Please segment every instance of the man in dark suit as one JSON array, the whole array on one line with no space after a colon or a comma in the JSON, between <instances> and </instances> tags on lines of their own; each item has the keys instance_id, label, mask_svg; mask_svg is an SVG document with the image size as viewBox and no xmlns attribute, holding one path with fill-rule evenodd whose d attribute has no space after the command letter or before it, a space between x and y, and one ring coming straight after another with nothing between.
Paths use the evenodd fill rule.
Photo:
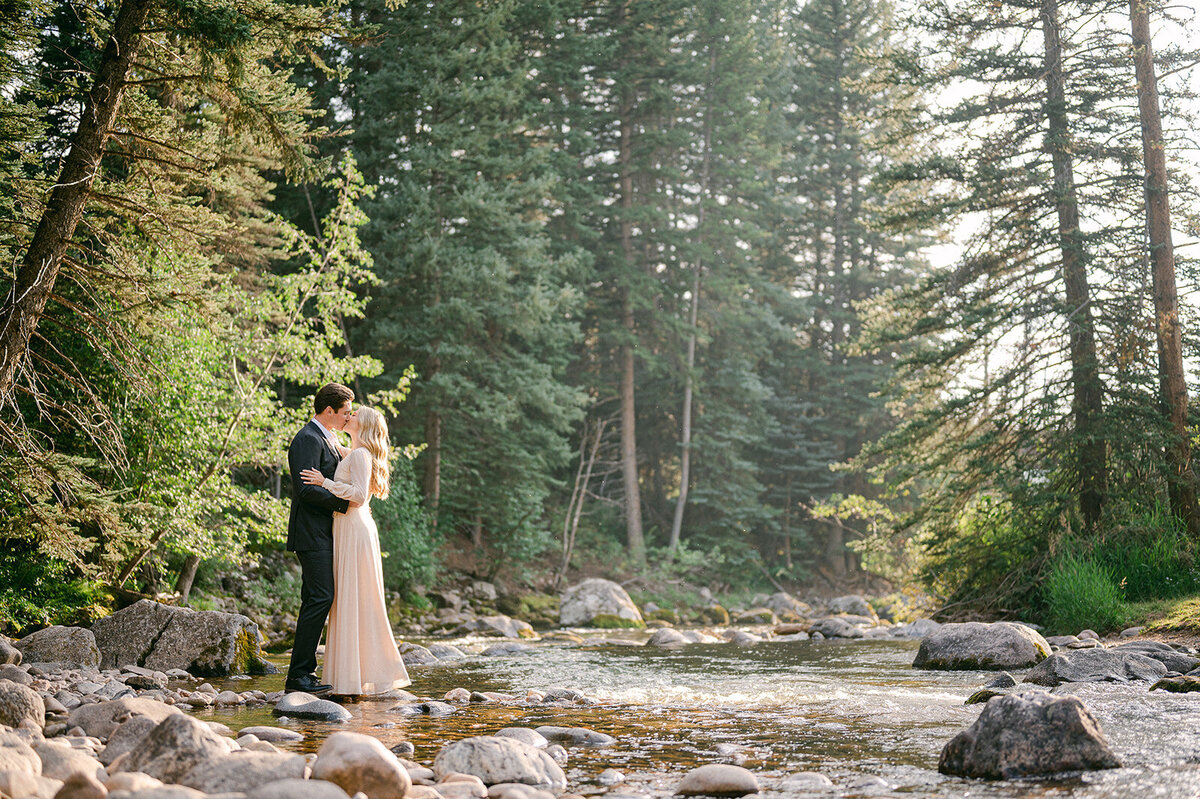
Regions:
<instances>
[{"instance_id":1,"label":"man in dark suit","mask_svg":"<svg viewBox=\"0 0 1200 799\"><path fill-rule=\"evenodd\" d=\"M296 552L302 569L301 607L298 614L293 648L284 689L289 692L324 693L332 689L330 685L320 683L316 676L316 650L334 598L333 545L333 512L346 513L349 503L319 486L304 484L300 477L302 469L315 468L331 480L341 459L334 431L341 430L352 415L353 392L344 385L332 383L320 388L314 399L314 418L297 433L290 445L288 455L292 492L292 500L286 549Z\"/></svg>"}]
</instances>

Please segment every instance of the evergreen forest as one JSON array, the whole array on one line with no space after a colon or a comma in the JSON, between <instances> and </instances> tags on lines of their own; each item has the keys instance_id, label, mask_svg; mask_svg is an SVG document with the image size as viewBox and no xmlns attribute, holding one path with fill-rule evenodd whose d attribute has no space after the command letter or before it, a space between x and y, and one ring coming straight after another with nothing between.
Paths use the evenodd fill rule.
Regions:
<instances>
[{"instance_id":1,"label":"evergreen forest","mask_svg":"<svg viewBox=\"0 0 1200 799\"><path fill-rule=\"evenodd\" d=\"M1195 9L1138 0L312 0L2 0L0 29L0 631L88 621L141 595L195 602L236 580L257 580L267 601L298 592L284 549L290 490L286 452L320 385L337 380L386 414L395 450L391 498L376 505L388 589L407 604L454 574L552 592L584 575L723 590L918 591L943 618L1022 618L1119 630L1132 603L1200 595L1200 507L1197 503L1200 187Z\"/></svg>"}]
</instances>

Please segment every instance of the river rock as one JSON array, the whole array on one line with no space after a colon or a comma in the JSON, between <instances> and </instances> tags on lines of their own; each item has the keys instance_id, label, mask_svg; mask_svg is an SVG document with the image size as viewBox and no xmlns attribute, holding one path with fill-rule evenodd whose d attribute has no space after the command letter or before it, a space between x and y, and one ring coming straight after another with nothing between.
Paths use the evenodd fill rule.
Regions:
<instances>
[{"instance_id":1,"label":"river rock","mask_svg":"<svg viewBox=\"0 0 1200 799\"><path fill-rule=\"evenodd\" d=\"M536 727L536 732L541 735L549 741L578 745L591 746L607 746L616 742L615 737L596 731L581 727L568 727L548 725Z\"/></svg>"},{"instance_id":2,"label":"river rock","mask_svg":"<svg viewBox=\"0 0 1200 799\"><path fill-rule=\"evenodd\" d=\"M429 646L429 652L435 656L438 660L456 660L465 658L466 654L461 650L453 645L441 643L434 643Z\"/></svg>"},{"instance_id":3,"label":"river rock","mask_svg":"<svg viewBox=\"0 0 1200 799\"><path fill-rule=\"evenodd\" d=\"M322 745L312 772L312 778L333 782L351 795L361 792L369 799L402 799L411 785L410 776L397 758L379 740L364 734L349 732L336 732L329 736Z\"/></svg>"},{"instance_id":4,"label":"river rock","mask_svg":"<svg viewBox=\"0 0 1200 799\"><path fill-rule=\"evenodd\" d=\"M22 661L22 654L20 650L16 648L10 640L4 636L0 636L0 664L7 665L20 665Z\"/></svg>"},{"instance_id":5,"label":"river rock","mask_svg":"<svg viewBox=\"0 0 1200 799\"><path fill-rule=\"evenodd\" d=\"M488 787L488 799L555 799L555 795L551 792L520 783L500 783ZM581 799L577 794L566 794L560 799Z\"/></svg>"},{"instance_id":6,"label":"river rock","mask_svg":"<svg viewBox=\"0 0 1200 799\"><path fill-rule=\"evenodd\" d=\"M143 697L129 697L111 701L80 705L71 711L68 723L72 727L77 726L84 730L87 735L102 739L108 739L119 726L118 719L123 719L128 716L146 716L158 723L170 716L183 714L179 708Z\"/></svg>"},{"instance_id":7,"label":"river rock","mask_svg":"<svg viewBox=\"0 0 1200 799\"><path fill-rule=\"evenodd\" d=\"M110 792L123 791L134 793L139 791L162 787L162 782L148 775L137 772L120 772L106 776L103 781Z\"/></svg>"},{"instance_id":8,"label":"river rock","mask_svg":"<svg viewBox=\"0 0 1200 799\"><path fill-rule=\"evenodd\" d=\"M1140 652L1130 650L1098 649L1066 650L1056 653L1029 671L1023 682L1052 687L1068 682L1127 682L1132 680L1157 681L1167 673L1167 667L1157 660L1151 658Z\"/></svg>"},{"instance_id":9,"label":"river rock","mask_svg":"<svg viewBox=\"0 0 1200 799\"><path fill-rule=\"evenodd\" d=\"M625 781L625 776L623 772L610 768L601 772L597 777L597 782L602 785L609 786L620 784Z\"/></svg>"},{"instance_id":10,"label":"river rock","mask_svg":"<svg viewBox=\"0 0 1200 799\"><path fill-rule=\"evenodd\" d=\"M498 597L498 593L494 584L484 581L476 581L466 588L464 592L469 599L484 603L493 603L497 601Z\"/></svg>"},{"instance_id":11,"label":"river rock","mask_svg":"<svg viewBox=\"0 0 1200 799\"><path fill-rule=\"evenodd\" d=\"M612 581L599 578L591 578L568 588L561 596L559 617L561 626L573 627L590 625L600 616L614 617L625 622L628 627L644 627L644 621L640 612L623 587Z\"/></svg>"},{"instance_id":12,"label":"river rock","mask_svg":"<svg viewBox=\"0 0 1200 799\"><path fill-rule=\"evenodd\" d=\"M352 714L343 706L330 700L324 700L310 694L297 691L283 696L275 705L273 711L274 715L328 721L345 721L352 718Z\"/></svg>"},{"instance_id":13,"label":"river rock","mask_svg":"<svg viewBox=\"0 0 1200 799\"><path fill-rule=\"evenodd\" d=\"M258 786L247 793L246 799L350 799L349 795L341 788L332 782L316 779L307 780L297 779L289 779Z\"/></svg>"},{"instance_id":14,"label":"river rock","mask_svg":"<svg viewBox=\"0 0 1200 799\"><path fill-rule=\"evenodd\" d=\"M548 746L549 742L546 737L534 729L525 727L510 727L501 729L494 734L498 737L503 737L515 739L537 748L542 748Z\"/></svg>"},{"instance_id":15,"label":"river rock","mask_svg":"<svg viewBox=\"0 0 1200 799\"><path fill-rule=\"evenodd\" d=\"M404 641L398 644L398 649L406 666L430 665L438 662L438 658L427 648L423 646Z\"/></svg>"},{"instance_id":16,"label":"river rock","mask_svg":"<svg viewBox=\"0 0 1200 799\"><path fill-rule=\"evenodd\" d=\"M812 607L786 592L779 592L770 596L763 604L777 614L781 616L790 613L802 618L812 615Z\"/></svg>"},{"instance_id":17,"label":"river rock","mask_svg":"<svg viewBox=\"0 0 1200 799\"><path fill-rule=\"evenodd\" d=\"M682 630L681 632L686 639L691 643L720 643L722 640L703 632L696 630Z\"/></svg>"},{"instance_id":18,"label":"river rock","mask_svg":"<svg viewBox=\"0 0 1200 799\"><path fill-rule=\"evenodd\" d=\"M0 665L0 680L8 680L16 683L20 685L29 686L35 681L35 677L24 668L11 664Z\"/></svg>"},{"instance_id":19,"label":"river rock","mask_svg":"<svg viewBox=\"0 0 1200 799\"><path fill-rule=\"evenodd\" d=\"M201 762L229 753L229 743L210 729L205 723L191 716L178 713L169 716L161 722L122 759L115 770L120 771L135 771L144 773L168 783L177 783Z\"/></svg>"},{"instance_id":20,"label":"river rock","mask_svg":"<svg viewBox=\"0 0 1200 799\"><path fill-rule=\"evenodd\" d=\"M681 632L672 628L661 628L654 631L646 642L646 646L654 646L667 648L680 647L690 643L689 639Z\"/></svg>"},{"instance_id":21,"label":"river rock","mask_svg":"<svg viewBox=\"0 0 1200 799\"><path fill-rule=\"evenodd\" d=\"M851 639L863 637L863 631L841 618L833 617L815 620L810 627L810 633L819 633L827 638L844 638Z\"/></svg>"},{"instance_id":22,"label":"river rock","mask_svg":"<svg viewBox=\"0 0 1200 799\"><path fill-rule=\"evenodd\" d=\"M1082 702L1075 696L1056 696L1045 693L1026 693L998 697L989 701L973 725L953 738L942 750L938 768L941 773L991 779L1008 779L1120 767L1120 761L1110 748L1097 722Z\"/></svg>"},{"instance_id":23,"label":"river rock","mask_svg":"<svg viewBox=\"0 0 1200 799\"><path fill-rule=\"evenodd\" d=\"M754 634L743 630L728 630L723 633L723 637L728 641L736 645L743 646L751 645L763 642L764 639L760 636Z\"/></svg>"},{"instance_id":24,"label":"river rock","mask_svg":"<svg viewBox=\"0 0 1200 799\"><path fill-rule=\"evenodd\" d=\"M182 669L199 676L218 676L253 673L272 673L274 668L262 658L259 646L259 632L256 624L244 615L214 611L197 611L186 608L168 606L144 599L95 622L92 629L101 654L101 667L107 669L133 664L164 672L173 669Z\"/></svg>"},{"instance_id":25,"label":"river rock","mask_svg":"<svg viewBox=\"0 0 1200 799\"><path fill-rule=\"evenodd\" d=\"M1130 651L1138 653L1162 662L1168 671L1187 673L1200 666L1200 658L1177 650L1162 642L1146 640L1122 644L1115 647L1113 651Z\"/></svg>"},{"instance_id":26,"label":"river rock","mask_svg":"<svg viewBox=\"0 0 1200 799\"><path fill-rule=\"evenodd\" d=\"M45 725L45 704L40 694L27 686L5 679L0 679L0 724L15 728L20 726L23 721L28 721L34 724L40 729Z\"/></svg>"},{"instance_id":27,"label":"river rock","mask_svg":"<svg viewBox=\"0 0 1200 799\"><path fill-rule=\"evenodd\" d=\"M895 638L922 639L931 636L942 627L942 624L931 619L918 619L909 623L897 625L889 629L889 634Z\"/></svg>"},{"instance_id":28,"label":"river rock","mask_svg":"<svg viewBox=\"0 0 1200 799\"><path fill-rule=\"evenodd\" d=\"M1195 676L1183 675L1175 677L1166 677L1155 682L1150 688L1151 691L1158 690L1165 690L1169 692L1180 693L1184 693L1200 691L1200 676Z\"/></svg>"},{"instance_id":29,"label":"river rock","mask_svg":"<svg viewBox=\"0 0 1200 799\"><path fill-rule=\"evenodd\" d=\"M58 663L67 668L80 669L96 669L100 667L101 659L96 640L91 630L78 627L52 626L35 632L16 642L15 646L22 651L23 663Z\"/></svg>"},{"instance_id":30,"label":"river rock","mask_svg":"<svg viewBox=\"0 0 1200 799\"><path fill-rule=\"evenodd\" d=\"M823 791L833 787L832 781L826 776L817 772L796 772L782 779L781 788L788 792L809 791Z\"/></svg>"},{"instance_id":31,"label":"river rock","mask_svg":"<svg viewBox=\"0 0 1200 799\"><path fill-rule=\"evenodd\" d=\"M35 776L41 774L41 758L16 732L6 732L0 729L0 772L17 772Z\"/></svg>"},{"instance_id":32,"label":"river rock","mask_svg":"<svg viewBox=\"0 0 1200 799\"><path fill-rule=\"evenodd\" d=\"M262 785L287 779L304 779L308 773L308 762L304 755L255 751L239 751L200 762L180 780L180 784L208 793L246 792Z\"/></svg>"},{"instance_id":33,"label":"river rock","mask_svg":"<svg viewBox=\"0 0 1200 799\"><path fill-rule=\"evenodd\" d=\"M526 622L514 619L502 614L479 617L459 626L459 634L472 633L491 636L532 639L537 637L531 625Z\"/></svg>"},{"instance_id":34,"label":"river rock","mask_svg":"<svg viewBox=\"0 0 1200 799\"><path fill-rule=\"evenodd\" d=\"M105 799L108 794L108 790L97 775L84 771L79 771L67 775L64 779L63 785L54 795L54 799Z\"/></svg>"},{"instance_id":35,"label":"river rock","mask_svg":"<svg viewBox=\"0 0 1200 799\"><path fill-rule=\"evenodd\" d=\"M566 778L560 766L543 750L514 739L492 736L475 736L456 741L442 748L435 759L433 769L439 775L455 772L474 775L488 785L503 783L518 783L548 788L553 791L563 791L566 786Z\"/></svg>"},{"instance_id":36,"label":"river rock","mask_svg":"<svg viewBox=\"0 0 1200 799\"><path fill-rule=\"evenodd\" d=\"M530 645L517 641L507 641L502 643L498 643L487 647L480 652L481 655L487 657L498 657L533 654L536 650Z\"/></svg>"},{"instance_id":37,"label":"river rock","mask_svg":"<svg viewBox=\"0 0 1200 799\"><path fill-rule=\"evenodd\" d=\"M109 737L106 745L99 755L101 762L107 766L112 764L117 758L136 747L152 730L156 728L159 721L147 716L138 715L131 717L116 728Z\"/></svg>"},{"instance_id":38,"label":"river rock","mask_svg":"<svg viewBox=\"0 0 1200 799\"><path fill-rule=\"evenodd\" d=\"M1008 622L982 623L976 622L946 624L922 641L913 664L913 668L957 670L1000 670L1014 668L1028 668L1050 656L1050 647L1040 634L1026 626Z\"/></svg>"},{"instance_id":39,"label":"river rock","mask_svg":"<svg viewBox=\"0 0 1200 799\"><path fill-rule=\"evenodd\" d=\"M253 735L260 740L273 743L298 741L304 739L304 735L294 730L270 726L251 726L240 729L239 735Z\"/></svg>"},{"instance_id":40,"label":"river rock","mask_svg":"<svg viewBox=\"0 0 1200 799\"><path fill-rule=\"evenodd\" d=\"M743 767L725 764L708 764L694 769L688 772L675 790L675 795L692 796L741 796L759 792L759 785L757 779L753 773Z\"/></svg>"},{"instance_id":41,"label":"river rock","mask_svg":"<svg viewBox=\"0 0 1200 799\"><path fill-rule=\"evenodd\" d=\"M834 598L828 601L827 605L830 612L864 616L871 618L876 618L876 613L867 600L860 595L847 595Z\"/></svg>"},{"instance_id":42,"label":"river rock","mask_svg":"<svg viewBox=\"0 0 1200 799\"><path fill-rule=\"evenodd\" d=\"M41 774L45 776L64 781L75 772L82 772L98 778L105 774L104 766L99 760L82 750L74 748L59 738L41 742L32 747L41 760L42 765Z\"/></svg>"}]
</instances>

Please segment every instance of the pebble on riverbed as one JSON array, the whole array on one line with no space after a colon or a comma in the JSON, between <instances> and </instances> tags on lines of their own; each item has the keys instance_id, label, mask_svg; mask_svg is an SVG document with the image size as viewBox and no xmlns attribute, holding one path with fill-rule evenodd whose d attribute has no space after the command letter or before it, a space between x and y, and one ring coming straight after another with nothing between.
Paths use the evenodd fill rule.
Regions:
<instances>
[{"instance_id":1,"label":"pebble on riverbed","mask_svg":"<svg viewBox=\"0 0 1200 799\"><path fill-rule=\"evenodd\" d=\"M676 795L687 796L742 796L759 792L759 784L754 774L748 770L739 766L722 764L708 764L689 771L674 791Z\"/></svg>"}]
</instances>

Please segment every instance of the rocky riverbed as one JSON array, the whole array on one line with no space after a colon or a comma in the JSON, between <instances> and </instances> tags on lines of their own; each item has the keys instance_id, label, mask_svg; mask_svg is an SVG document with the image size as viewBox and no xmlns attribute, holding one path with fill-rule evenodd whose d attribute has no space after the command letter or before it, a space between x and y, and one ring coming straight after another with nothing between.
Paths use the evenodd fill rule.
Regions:
<instances>
[{"instance_id":1,"label":"rocky riverbed","mask_svg":"<svg viewBox=\"0 0 1200 799\"><path fill-rule=\"evenodd\" d=\"M1200 694L1177 693L1200 681L1186 674L1199 662L1192 651L1135 639L1102 642L1091 633L1051 640L1014 625L893 625L845 612L801 622L613 631L566 629L531 640L466 635L402 644L414 678L413 689L362 702L335 702L281 691L282 678L263 660L255 677L211 677L129 664L106 669L78 628L52 628L34 639L0 644L0 793L11 799L266 799L377 799L540 799L577 794L627 799L687 795L1067 796L1191 795L1199 791ZM1043 730L1015 753L982 744L1003 738L1004 725ZM1047 726L1060 716L1099 735L1074 741ZM1050 771L1050 779L1032 783L1009 780L1028 765ZM1080 753L1074 775L1052 773ZM988 781L952 776L975 768ZM982 765L957 767L976 755ZM239 629L222 622L209 630Z\"/></svg>"}]
</instances>

